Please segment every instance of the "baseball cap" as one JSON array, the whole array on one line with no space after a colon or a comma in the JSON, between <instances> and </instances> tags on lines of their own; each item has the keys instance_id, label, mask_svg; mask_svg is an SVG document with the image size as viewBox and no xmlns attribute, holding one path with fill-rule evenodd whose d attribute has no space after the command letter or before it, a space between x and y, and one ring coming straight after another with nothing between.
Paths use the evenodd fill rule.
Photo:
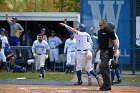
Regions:
<instances>
[{"instance_id":1,"label":"baseball cap","mask_svg":"<svg viewBox=\"0 0 140 93\"><path fill-rule=\"evenodd\" d=\"M17 22L17 18L16 17L12 17L12 20L16 20Z\"/></svg>"},{"instance_id":2,"label":"baseball cap","mask_svg":"<svg viewBox=\"0 0 140 93\"><path fill-rule=\"evenodd\" d=\"M46 32L46 29L44 28L41 29L42 32Z\"/></svg>"},{"instance_id":3,"label":"baseball cap","mask_svg":"<svg viewBox=\"0 0 140 93\"><path fill-rule=\"evenodd\" d=\"M6 29L2 28L1 27L0 32L5 32L5 30Z\"/></svg>"}]
</instances>

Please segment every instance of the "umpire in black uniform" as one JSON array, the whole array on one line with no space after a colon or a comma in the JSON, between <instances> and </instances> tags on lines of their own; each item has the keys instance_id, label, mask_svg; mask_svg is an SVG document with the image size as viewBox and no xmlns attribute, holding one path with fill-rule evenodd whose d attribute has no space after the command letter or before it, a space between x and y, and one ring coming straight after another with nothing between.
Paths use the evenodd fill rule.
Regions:
<instances>
[{"instance_id":1,"label":"umpire in black uniform","mask_svg":"<svg viewBox=\"0 0 140 93\"><path fill-rule=\"evenodd\" d=\"M108 28L107 27L107 23L106 21L101 19L99 22L99 26L100 28L98 32L98 46L94 54L94 59L96 56L96 52L97 54L98 50L102 51L100 53L101 64L100 62L99 68L103 79L103 84L101 88L100 86L100 90L102 91L111 90L110 74L109 63L110 56L112 55L113 48L110 48L109 45L110 40L112 41L114 49L114 53L113 56L116 57L117 57L117 47L118 49L116 38L114 32L115 31L113 31Z\"/></svg>"}]
</instances>

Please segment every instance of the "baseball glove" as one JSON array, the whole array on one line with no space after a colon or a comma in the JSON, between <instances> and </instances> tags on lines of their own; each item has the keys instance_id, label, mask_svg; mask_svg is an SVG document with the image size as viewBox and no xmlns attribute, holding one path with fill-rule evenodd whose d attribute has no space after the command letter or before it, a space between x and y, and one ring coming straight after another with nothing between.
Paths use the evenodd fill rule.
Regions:
<instances>
[{"instance_id":1,"label":"baseball glove","mask_svg":"<svg viewBox=\"0 0 140 93\"><path fill-rule=\"evenodd\" d=\"M110 69L116 69L120 66L119 65L116 61L116 59L113 59L111 62Z\"/></svg>"}]
</instances>

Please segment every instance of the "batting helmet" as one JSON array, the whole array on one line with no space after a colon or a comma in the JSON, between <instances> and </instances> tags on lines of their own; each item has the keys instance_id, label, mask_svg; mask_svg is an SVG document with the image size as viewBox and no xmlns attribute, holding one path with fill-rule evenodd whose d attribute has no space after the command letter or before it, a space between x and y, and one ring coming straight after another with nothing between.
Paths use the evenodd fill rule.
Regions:
<instances>
[{"instance_id":1,"label":"batting helmet","mask_svg":"<svg viewBox=\"0 0 140 93\"><path fill-rule=\"evenodd\" d=\"M3 27L2 29L1 27L0 32L5 32L6 31Z\"/></svg>"},{"instance_id":2,"label":"batting helmet","mask_svg":"<svg viewBox=\"0 0 140 93\"><path fill-rule=\"evenodd\" d=\"M15 17L12 17L12 20L17 20L15 21L19 20Z\"/></svg>"},{"instance_id":3,"label":"batting helmet","mask_svg":"<svg viewBox=\"0 0 140 93\"><path fill-rule=\"evenodd\" d=\"M85 32L86 30L86 26L83 24L79 24L77 28L82 32Z\"/></svg>"},{"instance_id":4,"label":"batting helmet","mask_svg":"<svg viewBox=\"0 0 140 93\"><path fill-rule=\"evenodd\" d=\"M108 22L107 26L113 30L115 29L115 27L114 23L110 22Z\"/></svg>"}]
</instances>

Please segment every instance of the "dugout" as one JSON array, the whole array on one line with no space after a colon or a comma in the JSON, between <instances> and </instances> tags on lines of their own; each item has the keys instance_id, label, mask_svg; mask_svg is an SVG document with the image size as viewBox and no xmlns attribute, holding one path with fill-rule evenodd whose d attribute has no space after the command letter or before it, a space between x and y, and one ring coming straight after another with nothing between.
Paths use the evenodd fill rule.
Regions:
<instances>
[{"instance_id":1,"label":"dugout","mask_svg":"<svg viewBox=\"0 0 140 93\"><path fill-rule=\"evenodd\" d=\"M66 22L67 22L67 24L75 28L76 28L79 22L80 18L80 14L76 12L8 12L8 14L9 18L16 17L18 18L18 23L19 23L23 26L24 30L24 32L20 38L21 42L21 46L29 46L27 43L29 34L31 37L32 43L30 45L31 46L34 40L36 40L36 35L40 33L41 28L46 28L47 30L47 35L49 38L50 34L51 29L52 30L56 31L56 34L62 39L63 43L63 44L60 48L60 53L63 53L63 48L65 41L69 36L69 34L64 27L62 27L57 23ZM5 12L0 12L0 28L5 28L7 31L8 32L10 31L10 27L7 21L6 20L5 16ZM24 57L26 58L23 58L22 62L26 61L27 58L28 60L28 57Z\"/></svg>"}]
</instances>

